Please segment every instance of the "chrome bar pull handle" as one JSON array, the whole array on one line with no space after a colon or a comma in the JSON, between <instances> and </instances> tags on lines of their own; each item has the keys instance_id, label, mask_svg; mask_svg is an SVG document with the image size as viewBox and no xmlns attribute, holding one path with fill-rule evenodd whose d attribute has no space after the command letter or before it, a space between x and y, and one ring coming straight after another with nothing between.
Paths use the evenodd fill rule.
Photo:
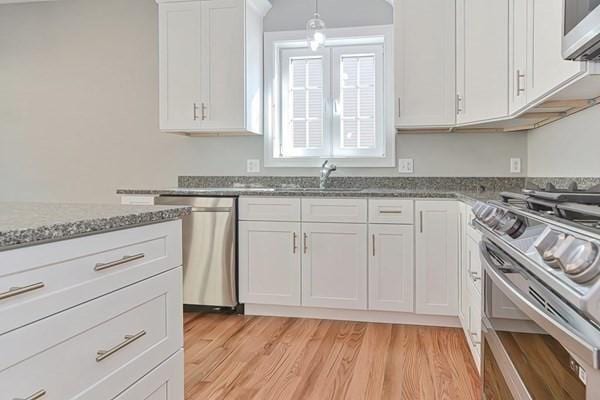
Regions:
<instances>
[{"instance_id":1,"label":"chrome bar pull handle","mask_svg":"<svg viewBox=\"0 0 600 400\"><path fill-rule=\"evenodd\" d=\"M207 112L207 107L205 103L203 102L201 106L201 113L202 121L203 121L207 119L207 115L206 110Z\"/></svg>"},{"instance_id":2,"label":"chrome bar pull handle","mask_svg":"<svg viewBox=\"0 0 600 400\"><path fill-rule=\"evenodd\" d=\"M404 212L400 210L382 210L378 212L381 214L401 214Z\"/></svg>"},{"instance_id":3,"label":"chrome bar pull handle","mask_svg":"<svg viewBox=\"0 0 600 400\"><path fill-rule=\"evenodd\" d=\"M196 121L198 120L198 110L199 108L197 103L193 103L193 120Z\"/></svg>"},{"instance_id":4,"label":"chrome bar pull handle","mask_svg":"<svg viewBox=\"0 0 600 400\"><path fill-rule=\"evenodd\" d=\"M521 87L521 81L524 77L525 79L525 74L522 74L520 70L517 70L517 77L516 75L517 83L517 96L521 96L519 95L526 90L525 89L524 87Z\"/></svg>"},{"instance_id":5,"label":"chrome bar pull handle","mask_svg":"<svg viewBox=\"0 0 600 400\"><path fill-rule=\"evenodd\" d=\"M140 253L130 256L125 256L121 259L106 263L98 263L94 268L95 271L101 271L119 266L145 257L145 253Z\"/></svg>"},{"instance_id":6,"label":"chrome bar pull handle","mask_svg":"<svg viewBox=\"0 0 600 400\"><path fill-rule=\"evenodd\" d=\"M461 104L463 99L461 95L457 93L456 96L456 113L457 115L462 113L463 111L462 107L461 109Z\"/></svg>"},{"instance_id":7,"label":"chrome bar pull handle","mask_svg":"<svg viewBox=\"0 0 600 400\"><path fill-rule=\"evenodd\" d=\"M420 211L419 216L420 214L420 225L419 223L420 227L420 233L423 233L424 230L423 225L423 211Z\"/></svg>"},{"instance_id":8,"label":"chrome bar pull handle","mask_svg":"<svg viewBox=\"0 0 600 400\"><path fill-rule=\"evenodd\" d=\"M372 234L372 256L375 257L376 255L376 238L375 234Z\"/></svg>"},{"instance_id":9,"label":"chrome bar pull handle","mask_svg":"<svg viewBox=\"0 0 600 400\"><path fill-rule=\"evenodd\" d=\"M307 233L304 233L303 237L304 241L304 249L303 247L304 254L307 254L308 248L308 237Z\"/></svg>"},{"instance_id":10,"label":"chrome bar pull handle","mask_svg":"<svg viewBox=\"0 0 600 400\"><path fill-rule=\"evenodd\" d=\"M293 254L296 254L297 248L298 250L297 243L297 233L295 232L293 232Z\"/></svg>"},{"instance_id":11,"label":"chrome bar pull handle","mask_svg":"<svg viewBox=\"0 0 600 400\"><path fill-rule=\"evenodd\" d=\"M7 291L0 294L0 300L4 300L10 298L30 292L43 288L45 285L42 281L34 284L22 287L12 287Z\"/></svg>"},{"instance_id":12,"label":"chrome bar pull handle","mask_svg":"<svg viewBox=\"0 0 600 400\"><path fill-rule=\"evenodd\" d=\"M124 341L119 344L108 350L101 350L97 351L97 355L96 359L97 363L102 361L121 350L131 344L145 335L146 335L146 331L143 330L138 333L134 335L128 335L124 336Z\"/></svg>"},{"instance_id":13,"label":"chrome bar pull handle","mask_svg":"<svg viewBox=\"0 0 600 400\"><path fill-rule=\"evenodd\" d=\"M42 389L31 395L25 398L15 398L12 400L35 400L40 399L47 394L46 390L44 390Z\"/></svg>"},{"instance_id":14,"label":"chrome bar pull handle","mask_svg":"<svg viewBox=\"0 0 600 400\"><path fill-rule=\"evenodd\" d=\"M398 97L398 116L400 119L401 115L401 99L402 98Z\"/></svg>"}]
</instances>

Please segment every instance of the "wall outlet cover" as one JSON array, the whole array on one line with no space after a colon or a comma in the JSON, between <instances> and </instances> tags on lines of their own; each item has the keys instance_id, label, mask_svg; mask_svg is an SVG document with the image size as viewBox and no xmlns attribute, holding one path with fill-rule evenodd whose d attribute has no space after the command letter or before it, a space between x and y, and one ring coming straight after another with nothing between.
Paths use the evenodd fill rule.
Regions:
<instances>
[{"instance_id":1,"label":"wall outlet cover","mask_svg":"<svg viewBox=\"0 0 600 400\"><path fill-rule=\"evenodd\" d=\"M399 159L398 162L399 168L398 166L399 173L403 173L407 174L414 173L414 160L412 159Z\"/></svg>"},{"instance_id":2,"label":"wall outlet cover","mask_svg":"<svg viewBox=\"0 0 600 400\"><path fill-rule=\"evenodd\" d=\"M247 172L250 173L259 173L260 171L260 160L254 159L251 159L247 160Z\"/></svg>"},{"instance_id":3,"label":"wall outlet cover","mask_svg":"<svg viewBox=\"0 0 600 400\"><path fill-rule=\"evenodd\" d=\"M521 173L521 158L511 158L510 161L510 173Z\"/></svg>"}]
</instances>

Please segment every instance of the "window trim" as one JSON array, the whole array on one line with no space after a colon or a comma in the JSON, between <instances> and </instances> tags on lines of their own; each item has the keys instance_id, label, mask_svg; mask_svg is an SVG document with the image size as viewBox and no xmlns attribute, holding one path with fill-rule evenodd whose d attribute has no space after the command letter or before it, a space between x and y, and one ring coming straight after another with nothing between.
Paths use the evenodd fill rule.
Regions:
<instances>
[{"instance_id":1,"label":"window trim","mask_svg":"<svg viewBox=\"0 0 600 400\"><path fill-rule=\"evenodd\" d=\"M361 45L371 45L382 42L384 46L383 65L384 73L383 80L383 97L386 101L383 110L383 128L385 132L385 157L372 157L368 156L352 157L335 157L323 156L290 158L275 157L275 150L280 148L281 135L278 131L281 121L280 99L281 87L281 53L283 49L306 48L305 31L266 32L264 39L265 88L264 103L264 163L265 167L319 167L326 158L331 160L341 167L394 167L396 163L396 134L394 126L394 111L393 96L394 84L393 61L393 29L391 25L328 29L327 33L328 37L327 44L332 45L344 44Z\"/></svg>"}]
</instances>

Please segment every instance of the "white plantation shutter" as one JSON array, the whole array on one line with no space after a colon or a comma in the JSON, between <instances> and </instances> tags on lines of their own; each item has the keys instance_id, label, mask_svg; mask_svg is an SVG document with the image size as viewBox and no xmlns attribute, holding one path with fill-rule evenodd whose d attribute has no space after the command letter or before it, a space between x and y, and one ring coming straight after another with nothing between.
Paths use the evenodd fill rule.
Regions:
<instances>
[{"instance_id":1,"label":"white plantation shutter","mask_svg":"<svg viewBox=\"0 0 600 400\"><path fill-rule=\"evenodd\" d=\"M328 48L315 52L304 48L282 49L280 62L281 70L281 136L279 140L279 157L385 157L384 105L383 96L383 45L342 45Z\"/></svg>"},{"instance_id":2,"label":"white plantation shutter","mask_svg":"<svg viewBox=\"0 0 600 400\"><path fill-rule=\"evenodd\" d=\"M373 149L377 146L376 135L376 78L375 57L374 53L373 54L359 55L342 56L340 61L341 75L340 101L341 105L340 115L341 123L340 136L341 147L347 149Z\"/></svg>"},{"instance_id":3,"label":"white plantation shutter","mask_svg":"<svg viewBox=\"0 0 600 400\"><path fill-rule=\"evenodd\" d=\"M334 71L333 92L336 99L336 110L333 133L333 154L338 156L357 157L366 156L371 157L384 156L385 140L385 133L383 127L383 47L376 45L371 46L354 46L340 47L333 50L334 56Z\"/></svg>"},{"instance_id":4,"label":"white plantation shutter","mask_svg":"<svg viewBox=\"0 0 600 400\"><path fill-rule=\"evenodd\" d=\"M329 75L326 70L329 66L327 54L320 54L297 49L286 52L282 62L283 69L282 76L282 130L283 134L281 152L283 156L293 157L316 156L327 154L325 125L326 121L325 110L325 100L328 96L329 90L327 79Z\"/></svg>"}]
</instances>

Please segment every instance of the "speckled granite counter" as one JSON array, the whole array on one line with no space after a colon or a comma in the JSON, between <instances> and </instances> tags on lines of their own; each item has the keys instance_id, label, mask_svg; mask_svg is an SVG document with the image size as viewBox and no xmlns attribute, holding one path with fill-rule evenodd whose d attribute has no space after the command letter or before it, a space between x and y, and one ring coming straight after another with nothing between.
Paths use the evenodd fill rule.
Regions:
<instances>
[{"instance_id":1,"label":"speckled granite counter","mask_svg":"<svg viewBox=\"0 0 600 400\"><path fill-rule=\"evenodd\" d=\"M75 237L141 225L156 223L179 218L190 213L191 209L187 207L131 206L113 205L67 204L33 203L0 203L0 251L6 250L17 247L33 245L40 243L68 239Z\"/></svg>"},{"instance_id":2,"label":"speckled granite counter","mask_svg":"<svg viewBox=\"0 0 600 400\"><path fill-rule=\"evenodd\" d=\"M121 189L116 192L121 195L173 195L196 196L273 196L285 197L289 196L298 197L350 197L357 198L382 197L405 198L429 198L458 199L470 203L479 200L499 199L499 192L491 191L472 192L468 191L449 191L406 189L349 189L337 188L324 190L295 188L173 188L160 190L144 189Z\"/></svg>"}]
</instances>

